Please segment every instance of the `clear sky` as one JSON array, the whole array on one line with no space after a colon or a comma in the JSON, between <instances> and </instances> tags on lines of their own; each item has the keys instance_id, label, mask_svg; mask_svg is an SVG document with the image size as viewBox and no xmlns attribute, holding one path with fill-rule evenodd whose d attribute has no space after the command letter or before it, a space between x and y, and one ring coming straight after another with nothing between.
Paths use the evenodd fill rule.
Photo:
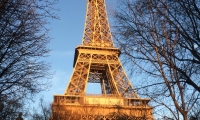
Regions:
<instances>
[{"instance_id":1,"label":"clear sky","mask_svg":"<svg viewBox=\"0 0 200 120\"><path fill-rule=\"evenodd\" d=\"M67 86L71 76L73 69L74 51L76 46L80 45L82 41L82 37L83 35L85 18L86 10L86 1L88 0L60 0L58 4L55 7L61 10L58 13L59 18L60 16L60 20L51 20L50 23L50 31L49 33L52 38L51 43L50 41L49 48L52 50L49 57L45 60L50 63L51 63L52 69L55 73L52 79L51 78L52 83L52 87L48 91L40 93L43 97L44 96L45 101L52 102L54 93L55 94L63 94ZM110 15L112 10L115 6L116 2L116 0L106 0L106 3L108 15ZM95 87L89 86L91 91L96 88ZM108 19L111 21L111 18Z\"/></svg>"}]
</instances>

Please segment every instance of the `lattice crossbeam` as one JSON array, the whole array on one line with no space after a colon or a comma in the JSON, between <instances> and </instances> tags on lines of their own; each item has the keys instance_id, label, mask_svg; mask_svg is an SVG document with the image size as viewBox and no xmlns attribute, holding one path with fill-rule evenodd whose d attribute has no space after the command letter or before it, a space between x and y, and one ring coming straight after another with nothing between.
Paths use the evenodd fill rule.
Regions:
<instances>
[{"instance_id":1,"label":"lattice crossbeam","mask_svg":"<svg viewBox=\"0 0 200 120\"><path fill-rule=\"evenodd\" d=\"M102 53L96 54L98 53L93 53L94 50L90 50L89 49L87 53L83 53L86 51L78 48L79 53L71 79L66 91L65 90L65 95L72 94L78 95L83 94L86 92L86 84L89 82L100 83L103 89L101 94L118 94L121 96L128 98L136 98L138 97L134 89L130 83L130 81L126 75L125 71L124 70L118 57L118 52L110 52L102 50ZM106 54L101 54L104 53Z\"/></svg>"},{"instance_id":2,"label":"lattice crossbeam","mask_svg":"<svg viewBox=\"0 0 200 120\"><path fill-rule=\"evenodd\" d=\"M86 19L85 26L84 34L82 42L84 43L82 44L86 46L103 47L113 47L113 43L109 26L107 14L106 10L105 1L103 0L88 0L87 5Z\"/></svg>"}]
</instances>

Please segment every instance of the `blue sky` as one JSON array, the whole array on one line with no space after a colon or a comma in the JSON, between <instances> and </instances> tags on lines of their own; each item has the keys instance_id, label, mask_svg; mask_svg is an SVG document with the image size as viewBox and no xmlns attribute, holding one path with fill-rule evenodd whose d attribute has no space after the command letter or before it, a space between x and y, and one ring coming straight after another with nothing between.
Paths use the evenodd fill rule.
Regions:
<instances>
[{"instance_id":1,"label":"blue sky","mask_svg":"<svg viewBox=\"0 0 200 120\"><path fill-rule=\"evenodd\" d=\"M52 50L49 57L45 60L50 63L51 63L52 69L55 73L52 79L51 78L52 83L52 87L47 91L41 93L45 100L49 102L52 102L54 93L55 94L63 94L67 86L71 76L73 69L73 65L74 53L75 47L81 44L84 28L86 9L86 0L60 0L58 4L55 7L61 10L58 13L59 18L60 16L60 20L50 20L50 31L49 33L52 38L51 43L47 46ZM106 3L108 15L112 14L112 10L115 6L116 0L107 0ZM94 91L95 87L89 86L89 91ZM111 21L111 18L108 19Z\"/></svg>"}]
</instances>

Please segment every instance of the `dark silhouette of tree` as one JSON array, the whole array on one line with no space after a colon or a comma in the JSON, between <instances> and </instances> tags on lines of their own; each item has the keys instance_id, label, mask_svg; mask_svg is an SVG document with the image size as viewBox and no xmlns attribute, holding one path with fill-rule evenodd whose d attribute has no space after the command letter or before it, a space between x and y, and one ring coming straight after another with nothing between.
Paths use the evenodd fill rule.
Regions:
<instances>
[{"instance_id":1,"label":"dark silhouette of tree","mask_svg":"<svg viewBox=\"0 0 200 120\"><path fill-rule=\"evenodd\" d=\"M199 105L200 107L200 102L197 102L189 113L189 117L190 119L188 120L200 120L200 109Z\"/></svg>"},{"instance_id":2,"label":"dark silhouette of tree","mask_svg":"<svg viewBox=\"0 0 200 120\"><path fill-rule=\"evenodd\" d=\"M51 104L44 101L43 97L41 97L39 101L39 105L35 108L33 108L33 111L28 111L31 112L29 116L30 116L29 119L32 120L49 120L52 114Z\"/></svg>"},{"instance_id":3,"label":"dark silhouette of tree","mask_svg":"<svg viewBox=\"0 0 200 120\"><path fill-rule=\"evenodd\" d=\"M18 114L15 108L21 108L26 100L32 99L34 95L44 90L48 87L49 83L46 79L50 76L49 68L50 68L49 64L39 59L48 55L49 49L47 48L50 38L48 35L48 28L45 27L48 22L48 18L57 18L55 14L53 13L54 11L53 5L56 4L57 0L0 0L0 96L1 100L0 102L3 106L2 110L0 114L0 118L6 119L10 115L14 114L17 116Z\"/></svg>"},{"instance_id":4,"label":"dark silhouette of tree","mask_svg":"<svg viewBox=\"0 0 200 120\"><path fill-rule=\"evenodd\" d=\"M119 5L115 13L116 23L115 39L117 40L117 45L120 47L124 62L128 65L132 73L140 73L140 76L145 76L145 80L139 82L143 84L138 91L142 90L142 93L149 96L159 107L159 113L162 109L165 112L164 108L167 108L171 115L175 119L181 119L188 120L188 113L199 98L200 88L200 80L199 82L200 74L200 35L200 1L196 0L119 0Z\"/></svg>"},{"instance_id":5,"label":"dark silhouette of tree","mask_svg":"<svg viewBox=\"0 0 200 120\"><path fill-rule=\"evenodd\" d=\"M23 120L22 115L21 111L16 119L17 120Z\"/></svg>"}]
</instances>

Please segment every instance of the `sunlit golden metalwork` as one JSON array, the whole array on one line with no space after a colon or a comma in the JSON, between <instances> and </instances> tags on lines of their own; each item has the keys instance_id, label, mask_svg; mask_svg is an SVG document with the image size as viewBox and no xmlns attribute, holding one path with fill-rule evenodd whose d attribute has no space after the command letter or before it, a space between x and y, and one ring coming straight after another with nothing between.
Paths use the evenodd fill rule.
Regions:
<instances>
[{"instance_id":1,"label":"sunlit golden metalwork","mask_svg":"<svg viewBox=\"0 0 200 120\"><path fill-rule=\"evenodd\" d=\"M140 119L140 120L147 119L153 119L152 114L152 107L148 106L150 99L143 99L139 97L130 82L127 76L119 59L120 51L118 48L114 47L108 22L108 19L106 11L105 0L87 0L87 10L86 17L84 34L82 44L76 48L74 60L74 70L68 85L65 91L64 95L54 95L52 120L93 120L114 120L121 119L125 120ZM99 83L101 86L101 95L92 95L86 93L86 89L87 83Z\"/></svg>"},{"instance_id":2,"label":"sunlit golden metalwork","mask_svg":"<svg viewBox=\"0 0 200 120\"><path fill-rule=\"evenodd\" d=\"M87 46L98 47L113 47L113 42L111 36L110 28L109 27L108 20L105 3L104 4L104 0L88 0L87 5L86 19L85 24L85 29L84 33L83 42L82 40L83 45Z\"/></svg>"}]
</instances>

